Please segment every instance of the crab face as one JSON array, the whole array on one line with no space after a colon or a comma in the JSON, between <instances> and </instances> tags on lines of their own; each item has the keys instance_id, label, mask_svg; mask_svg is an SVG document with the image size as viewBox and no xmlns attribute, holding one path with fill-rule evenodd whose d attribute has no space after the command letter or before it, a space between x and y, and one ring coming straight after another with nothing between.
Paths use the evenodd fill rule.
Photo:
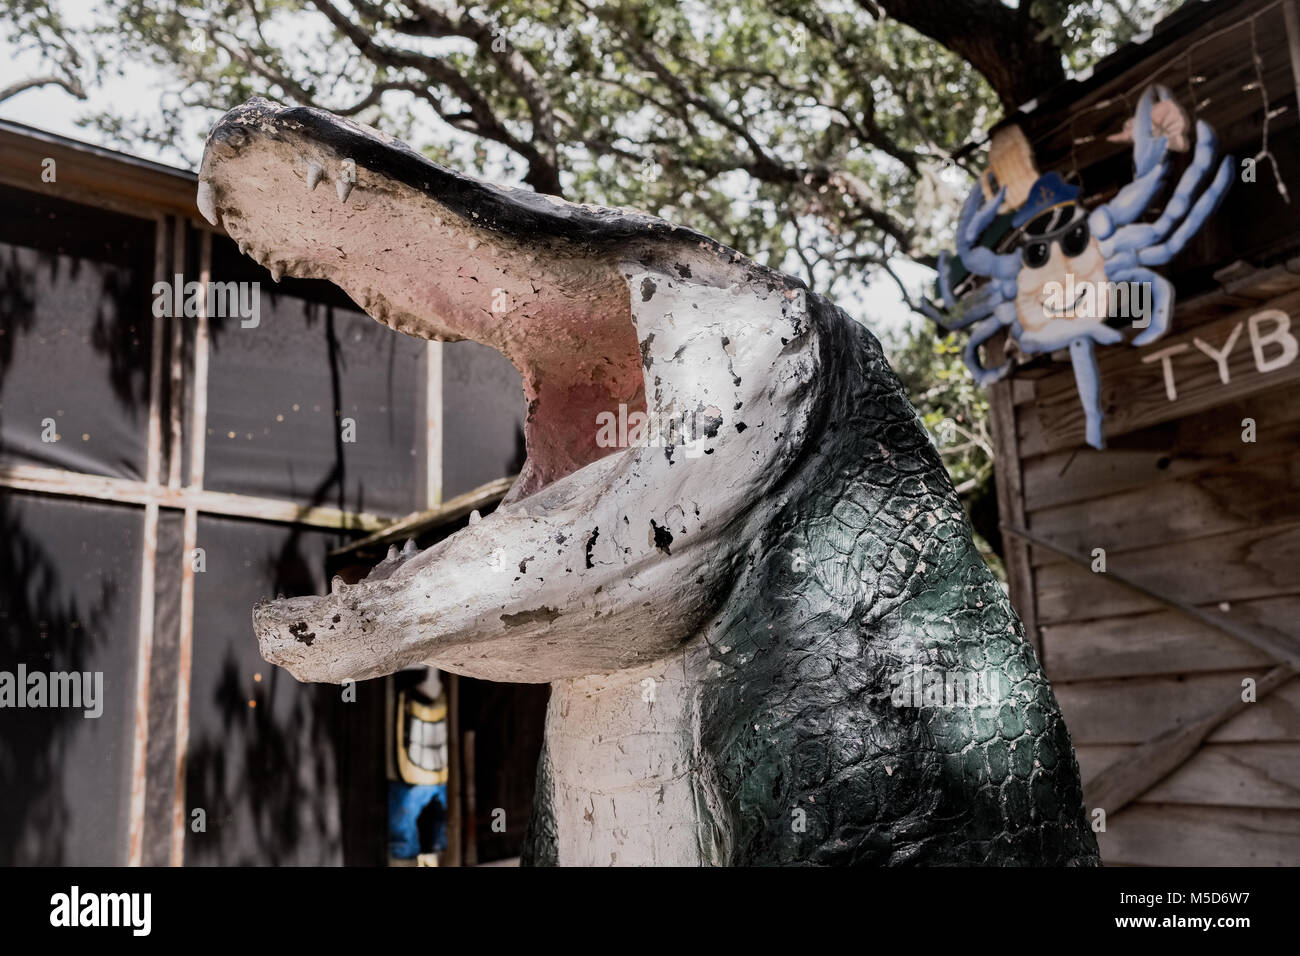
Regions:
<instances>
[{"instance_id":1,"label":"crab face","mask_svg":"<svg viewBox=\"0 0 1300 956\"><path fill-rule=\"evenodd\" d=\"M1017 276L1016 311L1023 328L1031 333L1040 331L1055 322L1094 323L1103 321L1107 316L1105 260L1098 242L1089 232L1087 218L1079 207L1072 207L1078 211L1062 226L1051 228L1051 216L1045 216L1029 225L1021 251L1022 267Z\"/></svg>"},{"instance_id":2,"label":"crab face","mask_svg":"<svg viewBox=\"0 0 1300 956\"><path fill-rule=\"evenodd\" d=\"M736 571L744 528L774 477L797 455L818 355L800 287L708 239L648 216L578 206L525 191L501 189L446 170L371 130L312 109L280 109L256 99L224 116L209 137L200 174L199 208L274 273L331 279L378 320L405 334L445 341L472 339L501 350L521 372L527 404L527 463L500 509L422 553L387 560L364 581L330 595L275 601L255 608L254 624L264 656L301 679L331 681L376 676L419 661L489 680L543 681L620 669L667 652L705 621ZM627 419L639 411L673 425L656 441L631 447L599 441L602 419Z\"/></svg>"}]
</instances>

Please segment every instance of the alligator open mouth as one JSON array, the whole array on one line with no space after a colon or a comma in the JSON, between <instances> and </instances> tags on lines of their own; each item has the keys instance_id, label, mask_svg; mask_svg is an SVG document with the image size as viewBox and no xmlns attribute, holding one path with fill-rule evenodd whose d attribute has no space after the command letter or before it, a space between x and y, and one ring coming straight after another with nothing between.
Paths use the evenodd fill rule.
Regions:
<instances>
[{"instance_id":1,"label":"alligator open mouth","mask_svg":"<svg viewBox=\"0 0 1300 956\"><path fill-rule=\"evenodd\" d=\"M599 214L580 215L571 205L523 191L499 189L444 169L372 131L313 109L280 109L256 99L227 115L211 133L201 172L200 208L275 276L326 277L347 291L370 315L398 331L436 341L474 340L494 347L508 357L522 374L528 407L526 434L528 459L513 496L524 496L613 450L597 446L595 418L602 411L645 408L644 381L625 282L609 259L586 254L573 244L602 240Z\"/></svg>"},{"instance_id":2,"label":"alligator open mouth","mask_svg":"<svg viewBox=\"0 0 1300 956\"><path fill-rule=\"evenodd\" d=\"M601 440L602 412L622 421L639 411L656 421L677 421L699 412L704 432L674 433L657 453L672 467L675 443L706 437L721 448L723 426L736 419L731 446L747 444L740 409L761 392L775 360L801 332L794 304L804 301L798 285L702 235L644 214L576 205L523 190L497 187L446 169L375 131L311 108L281 108L257 98L223 116L209 136L200 172L198 208L276 276L326 278L343 288L370 315L399 332L439 341L473 340L500 350L521 373L527 404L525 465L501 510L417 556L386 562L347 601L334 594L335 615L312 597L261 604L253 616L265 656L305 679L332 680L383 673L420 658L436 631L445 644L454 630L467 642L490 627L536 636L546 630L558 612L540 596L521 598L518 575L510 588L521 611L501 592L460 608L466 620L451 626L447 594L420 602L397 590L436 561L448 578L459 555L514 547L522 553L506 561L511 570L529 556L535 531L519 525L580 496L590 512L610 469L586 473L606 456L644 451ZM622 549L606 557L620 566L642 560L641 548L615 543L607 523L598 548L596 526L577 528L572 514L551 536L576 548L576 558L561 545L556 567L533 566L540 580L590 572L604 547ZM401 653L337 654L315 646L325 630L364 634L395 616L404 635ZM649 555L667 554L672 533L662 509L658 518L647 512ZM560 673L592 673L591 664L570 663ZM734 469L729 479L742 492L744 469ZM482 567L460 558L465 573L485 573ZM621 516L626 526L637 506L624 502ZM743 387L741 370L749 364L757 370ZM732 342L738 328L747 330L744 343ZM761 464L771 451L748 455Z\"/></svg>"}]
</instances>

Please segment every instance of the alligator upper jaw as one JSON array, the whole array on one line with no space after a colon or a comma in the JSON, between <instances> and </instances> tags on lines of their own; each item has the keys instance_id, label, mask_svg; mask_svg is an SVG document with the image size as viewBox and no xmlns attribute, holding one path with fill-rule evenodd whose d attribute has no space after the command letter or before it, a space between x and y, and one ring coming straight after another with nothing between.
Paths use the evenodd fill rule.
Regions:
<instances>
[{"instance_id":1,"label":"alligator upper jaw","mask_svg":"<svg viewBox=\"0 0 1300 956\"><path fill-rule=\"evenodd\" d=\"M627 285L616 256L592 254L606 218L527 191L501 189L439 167L375 132L316 110L278 107L255 99L224 116L210 134L200 172L198 207L274 275L325 278L340 286L374 318L403 333L438 341L475 340L501 351L521 371L528 408L526 427L527 463L511 498L524 496L614 450L597 446L595 422L600 411L645 410L645 389Z\"/></svg>"}]
</instances>

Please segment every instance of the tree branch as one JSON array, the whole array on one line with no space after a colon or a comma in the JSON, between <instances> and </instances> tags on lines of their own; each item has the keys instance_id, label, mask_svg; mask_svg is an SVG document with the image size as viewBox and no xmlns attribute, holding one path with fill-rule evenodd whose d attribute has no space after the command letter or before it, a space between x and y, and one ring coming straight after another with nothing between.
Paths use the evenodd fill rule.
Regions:
<instances>
[{"instance_id":1,"label":"tree branch","mask_svg":"<svg viewBox=\"0 0 1300 956\"><path fill-rule=\"evenodd\" d=\"M1008 113L1066 79L1060 49L1042 36L1044 25L1032 16L1028 0L1021 0L1020 9L1008 6L999 0L857 0L865 8L881 7L890 16L938 42L966 60L987 79Z\"/></svg>"},{"instance_id":2,"label":"tree branch","mask_svg":"<svg viewBox=\"0 0 1300 956\"><path fill-rule=\"evenodd\" d=\"M59 86L71 95L80 100L85 100L87 96L79 81L72 77L64 77L53 75L35 77L19 81L0 89L0 103L30 89L51 85Z\"/></svg>"},{"instance_id":3,"label":"tree branch","mask_svg":"<svg viewBox=\"0 0 1300 956\"><path fill-rule=\"evenodd\" d=\"M353 44L359 54L372 63L399 69L414 69L449 90L466 105L472 118L474 133L507 146L527 162L530 170L524 181L538 191L558 195L562 192L557 166L535 144L513 133L498 116L489 101L458 71L438 58L415 51L390 47L379 43L367 29L354 22L329 0L311 0L312 5L325 16L336 29ZM367 4L357 3L360 11L367 11Z\"/></svg>"}]
</instances>

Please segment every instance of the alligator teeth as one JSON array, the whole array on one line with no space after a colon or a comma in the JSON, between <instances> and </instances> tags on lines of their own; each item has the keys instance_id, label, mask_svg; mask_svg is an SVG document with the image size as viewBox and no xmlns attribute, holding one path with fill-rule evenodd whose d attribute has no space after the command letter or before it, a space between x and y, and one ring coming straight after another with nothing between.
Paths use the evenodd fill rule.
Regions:
<instances>
[{"instance_id":1,"label":"alligator teeth","mask_svg":"<svg viewBox=\"0 0 1300 956\"><path fill-rule=\"evenodd\" d=\"M471 526L475 525L482 520L480 513L476 508L470 512L468 523Z\"/></svg>"},{"instance_id":2,"label":"alligator teeth","mask_svg":"<svg viewBox=\"0 0 1300 956\"><path fill-rule=\"evenodd\" d=\"M270 269L271 276L274 282L279 283L283 275L283 266L280 264L273 264Z\"/></svg>"},{"instance_id":3,"label":"alligator teeth","mask_svg":"<svg viewBox=\"0 0 1300 956\"><path fill-rule=\"evenodd\" d=\"M323 176L324 171L322 165L314 161L309 161L307 169L306 180L309 191L314 190Z\"/></svg>"},{"instance_id":4,"label":"alligator teeth","mask_svg":"<svg viewBox=\"0 0 1300 956\"><path fill-rule=\"evenodd\" d=\"M339 593L347 586L341 576L335 575L331 581L330 589L331 593Z\"/></svg>"},{"instance_id":5,"label":"alligator teeth","mask_svg":"<svg viewBox=\"0 0 1300 956\"><path fill-rule=\"evenodd\" d=\"M250 247L248 242L245 240L240 240L238 244L238 248L241 255L247 255Z\"/></svg>"},{"instance_id":6,"label":"alligator teeth","mask_svg":"<svg viewBox=\"0 0 1300 956\"><path fill-rule=\"evenodd\" d=\"M339 179L337 182L337 192L340 202L345 203L353 187L354 183L346 179Z\"/></svg>"},{"instance_id":7,"label":"alligator teeth","mask_svg":"<svg viewBox=\"0 0 1300 956\"><path fill-rule=\"evenodd\" d=\"M395 560L398 555L398 549L396 544L391 544L386 555L386 560Z\"/></svg>"},{"instance_id":8,"label":"alligator teeth","mask_svg":"<svg viewBox=\"0 0 1300 956\"><path fill-rule=\"evenodd\" d=\"M418 551L414 538L408 538L404 544L401 553L402 557L410 559L409 558L415 555Z\"/></svg>"},{"instance_id":9,"label":"alligator teeth","mask_svg":"<svg viewBox=\"0 0 1300 956\"><path fill-rule=\"evenodd\" d=\"M206 220L214 227L218 225L218 213L215 202L213 187L207 181L200 181L198 187L196 198L196 205Z\"/></svg>"}]
</instances>

